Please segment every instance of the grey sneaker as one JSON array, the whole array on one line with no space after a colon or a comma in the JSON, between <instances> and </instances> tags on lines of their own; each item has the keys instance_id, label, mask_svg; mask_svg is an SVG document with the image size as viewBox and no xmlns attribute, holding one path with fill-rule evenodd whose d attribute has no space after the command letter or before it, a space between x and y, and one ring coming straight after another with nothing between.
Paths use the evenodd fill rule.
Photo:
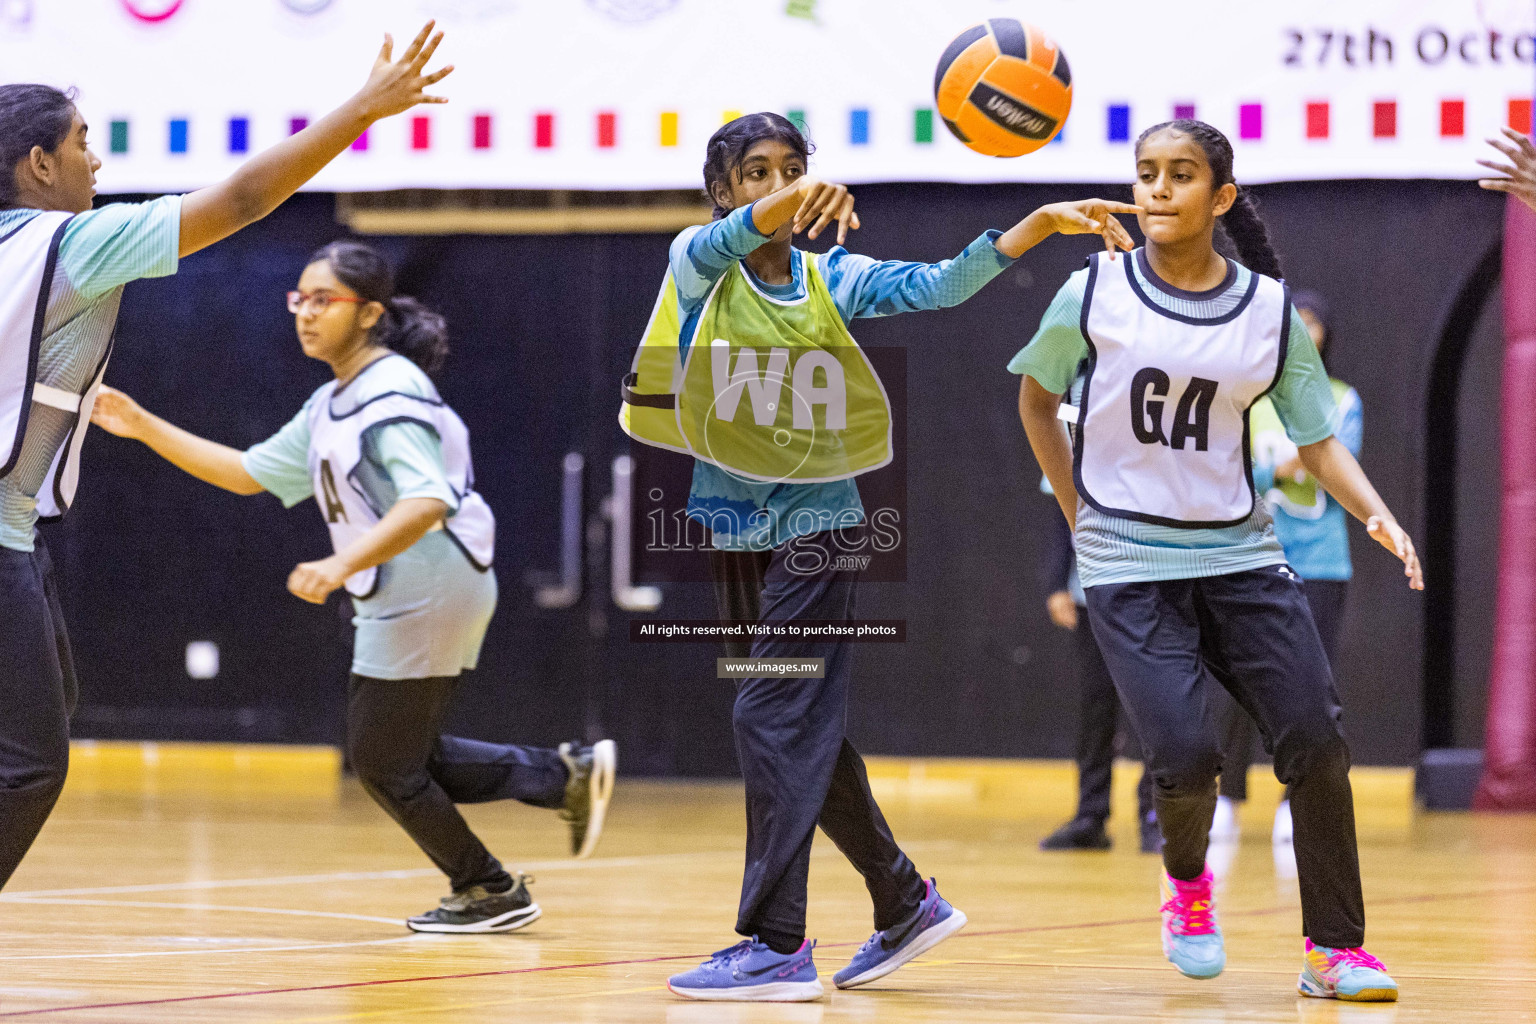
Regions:
<instances>
[{"instance_id":1,"label":"grey sneaker","mask_svg":"<svg viewBox=\"0 0 1536 1024\"><path fill-rule=\"evenodd\" d=\"M514 879L513 887L505 893L491 893L483 886L474 886L443 899L437 909L408 919L407 924L412 931L440 933L485 933L513 931L531 924L541 916L542 910L532 898L527 885L535 880L530 876L519 873Z\"/></svg>"},{"instance_id":2,"label":"grey sneaker","mask_svg":"<svg viewBox=\"0 0 1536 1024\"><path fill-rule=\"evenodd\" d=\"M588 858L594 850L602 831L607 808L612 796L617 758L616 743L611 740L602 740L590 747L574 743L562 743L557 750L569 772L564 806L558 813L570 825L572 855L578 859Z\"/></svg>"}]
</instances>

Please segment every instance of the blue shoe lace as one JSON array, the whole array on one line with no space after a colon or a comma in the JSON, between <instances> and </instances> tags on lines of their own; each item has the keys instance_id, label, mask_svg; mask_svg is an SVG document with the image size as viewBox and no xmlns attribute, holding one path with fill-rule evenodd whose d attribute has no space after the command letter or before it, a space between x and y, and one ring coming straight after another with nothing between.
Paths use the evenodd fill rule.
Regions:
<instances>
[{"instance_id":1,"label":"blue shoe lace","mask_svg":"<svg viewBox=\"0 0 1536 1024\"><path fill-rule=\"evenodd\" d=\"M703 966L707 969L717 970L724 969L732 965L736 961L750 954L755 940L745 939L731 947L715 952Z\"/></svg>"}]
</instances>

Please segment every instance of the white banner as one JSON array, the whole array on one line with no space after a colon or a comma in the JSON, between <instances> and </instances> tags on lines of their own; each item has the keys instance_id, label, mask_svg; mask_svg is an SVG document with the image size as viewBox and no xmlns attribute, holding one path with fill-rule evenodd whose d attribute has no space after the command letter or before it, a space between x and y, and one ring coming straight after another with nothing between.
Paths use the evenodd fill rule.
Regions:
<instances>
[{"instance_id":1,"label":"white banner","mask_svg":"<svg viewBox=\"0 0 1536 1024\"><path fill-rule=\"evenodd\" d=\"M106 192L184 190L219 179L243 158L338 103L362 82L385 29L402 45L426 17L436 17L448 35L438 58L458 68L439 88L452 102L383 123L315 180L316 189L455 188L684 188L699 185L705 141L730 113L764 109L800 113L818 147L817 172L843 181L1125 181L1131 176L1130 140L1143 128L1189 108L1233 137L1240 181L1370 177L1475 178L1483 139L1508 122L1529 131L1536 72L1536 2L1526 0L1186 0L1169 8L1136 0L153 0L0 0L0 80L75 86L103 166L99 186ZM983 18L1012 16L1035 23L1057 41L1070 61L1075 103L1061 140L1028 157L1000 161L967 151L932 114L934 64L952 36Z\"/></svg>"}]
</instances>

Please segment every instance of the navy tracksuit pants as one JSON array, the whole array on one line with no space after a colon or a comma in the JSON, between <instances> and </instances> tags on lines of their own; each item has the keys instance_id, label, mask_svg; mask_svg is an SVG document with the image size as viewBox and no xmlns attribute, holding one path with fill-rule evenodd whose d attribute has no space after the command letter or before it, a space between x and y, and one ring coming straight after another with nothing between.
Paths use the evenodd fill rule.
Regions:
<instances>
[{"instance_id":1,"label":"navy tracksuit pants","mask_svg":"<svg viewBox=\"0 0 1536 1024\"><path fill-rule=\"evenodd\" d=\"M64 785L69 759L69 719L75 708L78 692L71 650L62 615L53 568L40 536L32 553L0 547L0 708L5 709L0 717L0 888L4 887L46 821Z\"/></svg>"},{"instance_id":2,"label":"navy tracksuit pants","mask_svg":"<svg viewBox=\"0 0 1536 1024\"><path fill-rule=\"evenodd\" d=\"M1223 766L1219 794L1239 802L1248 799L1247 782L1248 770L1254 759L1255 730L1252 719L1233 700L1227 699L1219 716L1222 730ZM1331 666L1336 665L1348 582L1336 580L1305 580L1302 586L1315 624Z\"/></svg>"},{"instance_id":3,"label":"navy tracksuit pants","mask_svg":"<svg viewBox=\"0 0 1536 1024\"><path fill-rule=\"evenodd\" d=\"M448 877L454 893L480 884L499 892L512 885L512 878L471 829L455 805L514 799L540 808L562 808L569 771L555 749L489 743L441 734L441 728L459 680L458 676L408 680L380 680L353 674L349 685L347 715L349 759L366 791Z\"/></svg>"},{"instance_id":4,"label":"navy tracksuit pants","mask_svg":"<svg viewBox=\"0 0 1536 1024\"><path fill-rule=\"evenodd\" d=\"M1155 784L1157 814L1165 841L1164 865L1172 877L1191 880L1203 871L1223 756L1211 696L1216 686L1224 687L1259 725L1266 748L1274 754L1276 776L1290 788L1304 935L1329 948L1363 945L1364 913L1349 770L1351 757L1340 726L1341 710L1328 660L1299 578L1286 566L1278 565L1212 577L1093 586L1086 590L1090 621L1118 691L1139 735Z\"/></svg>"},{"instance_id":5,"label":"navy tracksuit pants","mask_svg":"<svg viewBox=\"0 0 1536 1024\"><path fill-rule=\"evenodd\" d=\"M925 882L897 844L870 790L864 762L845 734L853 649L848 643L829 640L758 639L726 645L732 658L825 658L824 679L751 678L739 681L733 721L738 757L745 782L747 813L746 864L736 930L782 950L800 945L805 933L809 860L815 830L818 824L863 877L873 902L875 930L892 928L915 913L925 893ZM766 552L711 551L711 568L722 622L846 621L853 619L856 571L804 565L817 559L793 560L795 541Z\"/></svg>"},{"instance_id":6,"label":"navy tracksuit pants","mask_svg":"<svg viewBox=\"0 0 1536 1024\"><path fill-rule=\"evenodd\" d=\"M1085 615L1074 631L1080 687L1080 720L1076 760L1078 769L1079 791L1076 817L1092 819L1104 824L1110 816L1115 741L1121 712L1121 702L1090 625ZM1138 822L1145 822L1154 811L1151 772L1144 766L1137 788Z\"/></svg>"}]
</instances>

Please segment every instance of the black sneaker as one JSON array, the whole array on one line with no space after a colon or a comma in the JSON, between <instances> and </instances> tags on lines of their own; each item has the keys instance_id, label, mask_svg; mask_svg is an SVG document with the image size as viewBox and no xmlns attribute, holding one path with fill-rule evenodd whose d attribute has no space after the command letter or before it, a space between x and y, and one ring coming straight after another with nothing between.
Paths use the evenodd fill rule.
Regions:
<instances>
[{"instance_id":1,"label":"black sneaker","mask_svg":"<svg viewBox=\"0 0 1536 1024\"><path fill-rule=\"evenodd\" d=\"M1140 849L1142 853L1151 854L1162 853L1164 841L1155 812L1149 812L1140 822Z\"/></svg>"},{"instance_id":2,"label":"black sneaker","mask_svg":"<svg viewBox=\"0 0 1536 1024\"><path fill-rule=\"evenodd\" d=\"M590 747L574 743L562 743L557 751L569 770L564 806L558 813L570 825L572 855L578 859L587 858L594 850L602 831L607 807L613 791L617 754L616 744L611 740L603 740Z\"/></svg>"},{"instance_id":3,"label":"black sneaker","mask_svg":"<svg viewBox=\"0 0 1536 1024\"><path fill-rule=\"evenodd\" d=\"M1063 850L1109 850L1112 844L1105 830L1104 822L1093 818L1075 817L1040 842L1040 849L1048 851Z\"/></svg>"},{"instance_id":4,"label":"black sneaker","mask_svg":"<svg viewBox=\"0 0 1536 1024\"><path fill-rule=\"evenodd\" d=\"M541 916L542 910L532 899L527 886L534 878L520 873L515 877L513 887L504 893L491 893L483 886L477 885L443 899L437 909L408 919L407 924L412 931L439 933L485 933L513 931L531 924Z\"/></svg>"}]
</instances>

